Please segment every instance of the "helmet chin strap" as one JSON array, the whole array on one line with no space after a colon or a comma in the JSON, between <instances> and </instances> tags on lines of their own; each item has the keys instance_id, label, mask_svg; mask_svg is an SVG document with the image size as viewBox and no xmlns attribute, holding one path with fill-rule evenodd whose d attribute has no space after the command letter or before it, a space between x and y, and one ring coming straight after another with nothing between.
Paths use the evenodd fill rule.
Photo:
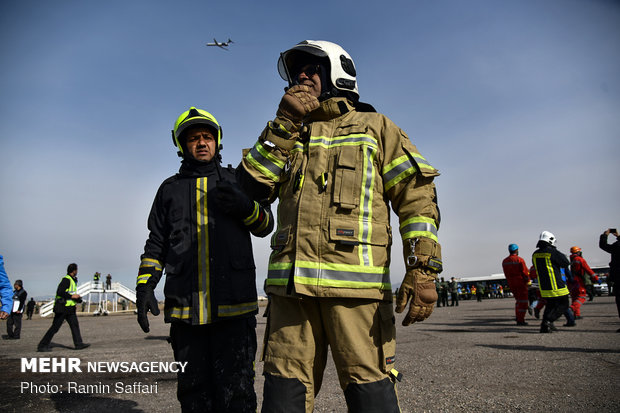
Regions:
<instances>
[{"instance_id":1,"label":"helmet chin strap","mask_svg":"<svg viewBox=\"0 0 620 413\"><path fill-rule=\"evenodd\" d=\"M339 90L334 87L332 87L332 88L321 93L321 94L318 98L319 102L322 102L333 97L335 97L339 96Z\"/></svg>"}]
</instances>

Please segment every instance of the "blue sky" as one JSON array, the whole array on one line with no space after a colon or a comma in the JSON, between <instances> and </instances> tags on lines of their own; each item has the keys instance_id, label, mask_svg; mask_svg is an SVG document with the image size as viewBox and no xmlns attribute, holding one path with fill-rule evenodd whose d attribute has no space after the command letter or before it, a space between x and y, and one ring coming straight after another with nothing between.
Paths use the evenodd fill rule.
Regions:
<instances>
[{"instance_id":1,"label":"blue sky","mask_svg":"<svg viewBox=\"0 0 620 413\"><path fill-rule=\"evenodd\" d=\"M528 263L541 230L554 231L561 252L579 244L591 265L605 265L610 257L598 248L598 235L607 227L620 227L618 187L620 144L620 2L599 0L446 1L316 1L308 3L241 1L114 1L100 2L36 0L0 3L0 51L3 62L0 72L0 247L11 279L21 278L32 296L52 295L69 262L79 263L81 280L90 279L96 270L132 287L147 233L146 220L155 193L162 180L175 173L179 165L169 134L175 118L190 106L202 107L214 114L224 129L224 163L239 164L242 148L251 146L268 120L272 119L285 85L275 70L279 53L303 39L329 40L341 44L356 62L361 100L369 102L399 125L442 175L436 179L442 218L439 234L443 249L445 277L482 275L499 272L509 243L517 243ZM256 240L257 285L262 288L269 250L267 240ZM400 242L397 235L393 251L392 282L399 285L403 270ZM203 46L214 38L235 40L229 51Z\"/></svg>"}]
</instances>

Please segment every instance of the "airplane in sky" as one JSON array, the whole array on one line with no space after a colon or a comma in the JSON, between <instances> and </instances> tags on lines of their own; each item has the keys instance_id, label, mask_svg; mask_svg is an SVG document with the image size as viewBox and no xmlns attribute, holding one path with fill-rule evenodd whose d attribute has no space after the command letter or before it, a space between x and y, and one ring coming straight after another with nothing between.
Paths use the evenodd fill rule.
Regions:
<instances>
[{"instance_id":1,"label":"airplane in sky","mask_svg":"<svg viewBox=\"0 0 620 413\"><path fill-rule=\"evenodd\" d=\"M225 50L229 50L226 48L228 47L230 43L234 43L230 38L225 42L218 42L214 37L214 43L207 43L206 46L216 46L221 48Z\"/></svg>"}]
</instances>

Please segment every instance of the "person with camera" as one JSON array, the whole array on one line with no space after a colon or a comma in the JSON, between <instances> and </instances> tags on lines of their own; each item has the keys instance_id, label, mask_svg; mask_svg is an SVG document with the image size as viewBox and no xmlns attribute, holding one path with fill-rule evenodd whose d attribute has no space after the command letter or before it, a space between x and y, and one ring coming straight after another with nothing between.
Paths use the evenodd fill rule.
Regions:
<instances>
[{"instance_id":1,"label":"person with camera","mask_svg":"<svg viewBox=\"0 0 620 413\"><path fill-rule=\"evenodd\" d=\"M63 321L66 319L70 327L74 344L76 350L85 349L91 345L83 342L76 313L76 304L81 302L82 298L77 292L77 280L78 266L74 263L70 263L67 268L67 274L62 279L57 288L55 302L53 311L55 315L51 326L38 344L37 351L42 352L47 352L51 351L50 343L53 337L58 331L62 325Z\"/></svg>"},{"instance_id":2,"label":"person with camera","mask_svg":"<svg viewBox=\"0 0 620 413\"><path fill-rule=\"evenodd\" d=\"M599 243L599 247L603 250L611 254L611 260L609 264L610 269L609 276L607 281L609 286L613 284L614 288L613 289L619 317L620 317L620 295L616 290L616 286L620 279L620 243L618 231L614 228L610 228L600 235ZM612 244L608 243L608 234L614 234L617 240ZM616 332L620 332L619 328Z\"/></svg>"}]
</instances>

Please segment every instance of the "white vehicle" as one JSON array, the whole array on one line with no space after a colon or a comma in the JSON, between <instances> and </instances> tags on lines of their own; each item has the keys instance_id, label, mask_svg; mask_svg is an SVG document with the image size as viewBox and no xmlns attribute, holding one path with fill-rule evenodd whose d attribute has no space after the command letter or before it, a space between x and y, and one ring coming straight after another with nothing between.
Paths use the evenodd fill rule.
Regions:
<instances>
[{"instance_id":1,"label":"white vehicle","mask_svg":"<svg viewBox=\"0 0 620 413\"><path fill-rule=\"evenodd\" d=\"M609 292L608 286L607 283L602 283L600 284L596 283L593 285L594 289L594 294L597 296L601 296L604 294L608 294Z\"/></svg>"},{"instance_id":2,"label":"white vehicle","mask_svg":"<svg viewBox=\"0 0 620 413\"><path fill-rule=\"evenodd\" d=\"M607 283L607 278L609 275L610 270L609 266L593 266L591 268L598 277L600 281L600 285L597 281L593 281L594 294L597 296L601 296L604 294L609 294L609 287Z\"/></svg>"}]
</instances>

